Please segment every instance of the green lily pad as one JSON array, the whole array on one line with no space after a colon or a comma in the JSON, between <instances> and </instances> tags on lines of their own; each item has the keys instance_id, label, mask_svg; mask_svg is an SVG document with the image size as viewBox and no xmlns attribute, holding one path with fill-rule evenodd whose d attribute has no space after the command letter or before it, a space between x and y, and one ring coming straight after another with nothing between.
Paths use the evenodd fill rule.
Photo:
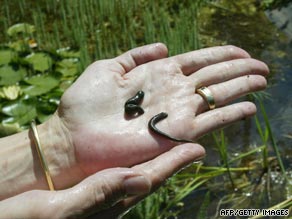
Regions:
<instances>
[{"instance_id":1,"label":"green lily pad","mask_svg":"<svg viewBox=\"0 0 292 219\"><path fill-rule=\"evenodd\" d=\"M11 48L18 52L23 52L27 51L30 52L29 50L29 46L27 42L25 40L19 39L21 40L16 40L12 42L11 42L8 44L10 48Z\"/></svg>"},{"instance_id":2,"label":"green lily pad","mask_svg":"<svg viewBox=\"0 0 292 219\"><path fill-rule=\"evenodd\" d=\"M73 76L77 74L78 72L78 59L74 59L72 58L70 59L63 59L62 61L58 62L57 63L56 71L62 74L62 75L66 77L69 76Z\"/></svg>"},{"instance_id":3,"label":"green lily pad","mask_svg":"<svg viewBox=\"0 0 292 219\"><path fill-rule=\"evenodd\" d=\"M15 56L15 52L11 51L13 50L5 49L7 50L0 50L0 65L7 64L9 64Z\"/></svg>"},{"instance_id":4,"label":"green lily pad","mask_svg":"<svg viewBox=\"0 0 292 219\"><path fill-rule=\"evenodd\" d=\"M58 105L54 102L49 100L50 101L39 101L37 105L37 109L39 115L40 111L41 113L49 115L54 113L56 110Z\"/></svg>"},{"instance_id":5,"label":"green lily pad","mask_svg":"<svg viewBox=\"0 0 292 219\"><path fill-rule=\"evenodd\" d=\"M23 125L28 123L32 120L37 116L37 112L35 106L31 104L28 104L23 101L18 101L5 105L2 109L2 113L11 117L9 123L16 123L16 121L19 125Z\"/></svg>"},{"instance_id":6,"label":"green lily pad","mask_svg":"<svg viewBox=\"0 0 292 219\"><path fill-rule=\"evenodd\" d=\"M46 86L50 87L54 87L58 85L59 81L58 79L53 76L49 74L44 74L46 75L38 75L25 79L25 82L32 85L36 85L45 87Z\"/></svg>"},{"instance_id":7,"label":"green lily pad","mask_svg":"<svg viewBox=\"0 0 292 219\"><path fill-rule=\"evenodd\" d=\"M26 73L26 71L22 68L15 68L9 65L5 65L1 67L0 68L0 85L12 85L23 79Z\"/></svg>"},{"instance_id":8,"label":"green lily pad","mask_svg":"<svg viewBox=\"0 0 292 219\"><path fill-rule=\"evenodd\" d=\"M71 47L67 47L65 48L61 48L56 51L61 57L66 58L80 58L80 51L73 51L69 48Z\"/></svg>"},{"instance_id":9,"label":"green lily pad","mask_svg":"<svg viewBox=\"0 0 292 219\"><path fill-rule=\"evenodd\" d=\"M0 137L2 137L10 135L18 132L22 130L21 129L18 123L6 123L2 122L0 125Z\"/></svg>"},{"instance_id":10,"label":"green lily pad","mask_svg":"<svg viewBox=\"0 0 292 219\"><path fill-rule=\"evenodd\" d=\"M49 119L52 115L53 114L46 114L39 112L38 111L38 116L37 117L40 122L43 123Z\"/></svg>"},{"instance_id":11,"label":"green lily pad","mask_svg":"<svg viewBox=\"0 0 292 219\"><path fill-rule=\"evenodd\" d=\"M25 79L25 83L26 82L31 85L30 86L24 87L23 90L24 93L29 95L32 96L37 96L48 92L54 88L59 85L59 80L54 77L50 75L38 75L40 76L35 76L28 79Z\"/></svg>"},{"instance_id":12,"label":"green lily pad","mask_svg":"<svg viewBox=\"0 0 292 219\"><path fill-rule=\"evenodd\" d=\"M48 70L52 67L53 61L51 57L47 54L45 53L41 53L42 52L38 53L33 53L25 57L25 59L28 63L32 65L33 69L36 71L44 72Z\"/></svg>"},{"instance_id":13,"label":"green lily pad","mask_svg":"<svg viewBox=\"0 0 292 219\"><path fill-rule=\"evenodd\" d=\"M67 80L65 80L60 83L60 87L59 85L61 91L64 92L66 90L73 84L74 78L70 78Z\"/></svg>"},{"instance_id":14,"label":"green lily pad","mask_svg":"<svg viewBox=\"0 0 292 219\"><path fill-rule=\"evenodd\" d=\"M30 96L38 96L46 93L50 91L52 89L50 88L44 87L33 85L25 87L24 86L23 91L24 93Z\"/></svg>"},{"instance_id":15,"label":"green lily pad","mask_svg":"<svg viewBox=\"0 0 292 219\"><path fill-rule=\"evenodd\" d=\"M16 24L12 26L7 30L7 34L12 37L16 36L20 33L28 34L28 35L33 33L34 31L35 33L35 27L32 25L25 23L18 23L20 24Z\"/></svg>"}]
</instances>

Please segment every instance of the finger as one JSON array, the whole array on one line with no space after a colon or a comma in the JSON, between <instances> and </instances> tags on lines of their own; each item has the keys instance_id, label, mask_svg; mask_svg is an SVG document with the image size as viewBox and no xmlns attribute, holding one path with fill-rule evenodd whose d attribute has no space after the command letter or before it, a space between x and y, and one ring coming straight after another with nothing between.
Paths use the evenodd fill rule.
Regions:
<instances>
[{"instance_id":1,"label":"finger","mask_svg":"<svg viewBox=\"0 0 292 219\"><path fill-rule=\"evenodd\" d=\"M65 190L63 193L66 197L66 203L62 203L64 211L63 216L69 214L69 216L89 215L100 210L107 209L114 205L115 203L128 196L138 195L145 194L149 193L151 186L151 182L143 175L137 171L132 169L126 168L114 168L101 171L94 175L86 179L81 183L76 186L69 192Z\"/></svg>"},{"instance_id":2,"label":"finger","mask_svg":"<svg viewBox=\"0 0 292 219\"><path fill-rule=\"evenodd\" d=\"M139 171L144 172L152 184L152 191L153 191L163 184L166 180L178 171L197 160L200 160L205 155L205 151L203 147L197 144L186 144L177 146L154 159L145 163L138 165L133 168ZM98 216L101 218L112 218L125 212L129 208L133 206L138 202L146 196L143 195L139 195L135 197L129 198L119 203L115 206L109 211L104 211L99 213Z\"/></svg>"},{"instance_id":3,"label":"finger","mask_svg":"<svg viewBox=\"0 0 292 219\"><path fill-rule=\"evenodd\" d=\"M253 103L249 102L240 102L242 103L238 103L209 111L201 114L196 117L193 124L193 127L196 127L196 132L194 137L197 138L206 134L216 129L221 128L228 125L240 120L247 118L254 115L256 112L256 107Z\"/></svg>"},{"instance_id":4,"label":"finger","mask_svg":"<svg viewBox=\"0 0 292 219\"><path fill-rule=\"evenodd\" d=\"M219 63L207 66L190 75L189 77L194 83L194 87L208 86L212 84L215 84L246 75L250 75L257 74L265 76L269 73L269 69L266 64L260 61L253 59L248 58L244 59L238 59Z\"/></svg>"},{"instance_id":5,"label":"finger","mask_svg":"<svg viewBox=\"0 0 292 219\"><path fill-rule=\"evenodd\" d=\"M186 75L188 75L206 66L225 61L242 58L250 58L250 55L245 51L237 47L228 45L230 46L224 46L207 48L183 54L178 55L173 57L171 57L170 61L178 64L181 68L182 72Z\"/></svg>"},{"instance_id":6,"label":"finger","mask_svg":"<svg viewBox=\"0 0 292 219\"><path fill-rule=\"evenodd\" d=\"M115 59L121 66L123 70L123 74L127 73L128 72L139 65L155 60L167 57L168 52L167 48L164 44L160 43L154 43L156 44L152 44L140 47L135 48L115 58Z\"/></svg>"},{"instance_id":7,"label":"finger","mask_svg":"<svg viewBox=\"0 0 292 219\"><path fill-rule=\"evenodd\" d=\"M152 190L158 188L156 187L161 186L164 181L175 173L180 170L187 165L197 160L202 159L205 155L205 150L201 145L197 144L192 144L191 143L180 145L175 147L154 159L145 163L137 165L132 168L137 170L142 171L147 174L152 184Z\"/></svg>"},{"instance_id":8,"label":"finger","mask_svg":"<svg viewBox=\"0 0 292 219\"><path fill-rule=\"evenodd\" d=\"M215 105L217 108L226 104L236 99L249 93L257 91L262 90L266 87L267 83L265 77L258 75L246 75L248 76L244 76L240 77L224 82L217 84L212 85L208 87L213 96L215 101ZM199 107L197 110L197 114L199 114L204 111L209 109L207 102L205 101L201 95L198 94L194 96L194 102L196 103L200 102Z\"/></svg>"},{"instance_id":9,"label":"finger","mask_svg":"<svg viewBox=\"0 0 292 219\"><path fill-rule=\"evenodd\" d=\"M126 196L139 195L149 193L151 186L151 182L143 175L132 169L126 168L115 168L102 171L89 177L77 185L70 189L55 192L43 191L35 191L27 192L1 202L0 206L1 214L0 219L2 216L10 216L2 218L71 218L86 215L99 210L110 207ZM19 203L23 203L20 206Z\"/></svg>"}]
</instances>

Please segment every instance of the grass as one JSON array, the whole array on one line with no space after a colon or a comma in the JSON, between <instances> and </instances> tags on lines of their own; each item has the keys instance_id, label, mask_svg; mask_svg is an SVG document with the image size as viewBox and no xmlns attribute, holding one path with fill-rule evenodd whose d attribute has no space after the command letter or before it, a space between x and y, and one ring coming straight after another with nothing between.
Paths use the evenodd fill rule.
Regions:
<instances>
[{"instance_id":1,"label":"grass","mask_svg":"<svg viewBox=\"0 0 292 219\"><path fill-rule=\"evenodd\" d=\"M54 0L30 1L26 0L12 1L4 0L3 6L0 10L4 16L0 18L0 27L4 30L16 23L26 22L34 25L37 33L33 35L39 46L38 50L53 53L59 48L69 47L80 52L80 65L82 69L95 60L113 57L133 47L159 41L167 44L171 55L197 49L201 47L199 24L200 8L209 1L205 0L191 0L181 1L177 0L161 1L151 0L147 1L139 0L135 1L125 0L116 1L112 0L64 0L58 1ZM128 219L163 219L177 217L184 209L184 199L199 188L207 190L203 200L193 200L198 202L198 207L196 212L197 218L220 218L215 210L210 209L216 201L217 210L222 207L237 208L253 208L258 207L291 208L291 190L289 184L289 177L280 153L279 147L263 103L259 102L260 114L256 116L254 122L261 140L256 146L246 145L246 150L242 149L236 157L232 157L230 151L234 145L230 145L225 131L215 132L209 137L213 139L212 143L219 152L219 161L216 166L200 163L194 164L167 181L166 185L150 196L129 212L124 218ZM274 174L279 172L273 169L275 163L280 170L279 178L284 178L286 191L282 191L278 198L275 189L279 185L273 182L272 178ZM0 33L0 37L4 42L12 41L6 34ZM216 7L220 9L220 4L216 1Z\"/></svg>"},{"instance_id":2,"label":"grass","mask_svg":"<svg viewBox=\"0 0 292 219\"><path fill-rule=\"evenodd\" d=\"M116 1L112 0L104 1L83 0L85 1L72 0L54 1L56 0L38 1L36 2L23 0L19 1L6 1L2 10L5 14L5 18L2 22L2 25L5 29L15 23L11 19L15 11L21 11L19 21L24 22L33 23L36 27L38 34L37 40L42 47L51 48L58 48L62 45L67 45L76 47L82 51L82 57L85 66L95 59L107 58L115 56L121 52L140 45L160 41L169 45L171 54L175 54L199 48L199 43L197 31L197 8L207 0L186 1L182 2L177 0L165 1Z\"/></svg>"}]
</instances>

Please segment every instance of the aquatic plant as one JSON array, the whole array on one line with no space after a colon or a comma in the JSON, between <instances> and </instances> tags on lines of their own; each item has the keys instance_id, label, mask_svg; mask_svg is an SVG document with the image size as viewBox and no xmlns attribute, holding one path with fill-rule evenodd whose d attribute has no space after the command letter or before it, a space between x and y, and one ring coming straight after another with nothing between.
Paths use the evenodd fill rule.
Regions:
<instances>
[{"instance_id":1,"label":"aquatic plant","mask_svg":"<svg viewBox=\"0 0 292 219\"><path fill-rule=\"evenodd\" d=\"M26 128L32 119L36 119L40 122L44 122L56 109L60 98L65 89L69 86L80 72L80 55L78 51L74 51L69 48L62 48L48 51L41 48L38 44L34 37L35 28L32 24L20 23L10 27L7 32L10 38L9 42L0 46L0 87L1 109L0 116L1 120L0 129L0 135L3 136L14 133Z\"/></svg>"}]
</instances>

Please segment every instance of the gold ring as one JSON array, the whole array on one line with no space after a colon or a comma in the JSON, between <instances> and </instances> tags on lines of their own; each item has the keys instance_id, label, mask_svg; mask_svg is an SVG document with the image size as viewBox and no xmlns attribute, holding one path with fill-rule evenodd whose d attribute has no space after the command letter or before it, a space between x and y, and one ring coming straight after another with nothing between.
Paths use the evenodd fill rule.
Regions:
<instances>
[{"instance_id":1,"label":"gold ring","mask_svg":"<svg viewBox=\"0 0 292 219\"><path fill-rule=\"evenodd\" d=\"M206 87L202 87L197 89L197 93L202 96L204 100L208 103L209 109L211 110L215 108L215 101L213 96L210 90Z\"/></svg>"}]
</instances>

